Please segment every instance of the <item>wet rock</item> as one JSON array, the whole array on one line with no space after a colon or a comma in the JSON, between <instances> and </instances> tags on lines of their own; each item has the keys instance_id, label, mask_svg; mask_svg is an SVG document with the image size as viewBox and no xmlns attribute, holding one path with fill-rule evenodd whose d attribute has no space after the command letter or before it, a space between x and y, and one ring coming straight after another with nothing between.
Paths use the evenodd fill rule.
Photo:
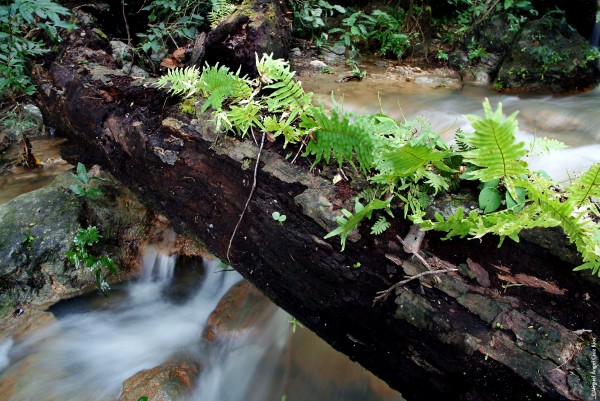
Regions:
<instances>
[{"instance_id":1,"label":"wet rock","mask_svg":"<svg viewBox=\"0 0 600 401\"><path fill-rule=\"evenodd\" d=\"M128 379L123 383L122 390L118 400L121 401L136 401L144 396L153 401L171 401L180 400L194 389L201 367L199 363L191 358L183 355L179 355L154 368L141 371Z\"/></svg>"},{"instance_id":2,"label":"wet rock","mask_svg":"<svg viewBox=\"0 0 600 401\"><path fill-rule=\"evenodd\" d=\"M218 62L229 67L234 71L240 68L242 74L256 75L256 54L273 53L273 58L288 58L291 33L290 25L285 17L279 2L272 0L247 0L238 6L235 12L223 21L209 33L205 43L206 56L204 60L199 60L195 63L201 68L205 61L212 65Z\"/></svg>"},{"instance_id":3,"label":"wet rock","mask_svg":"<svg viewBox=\"0 0 600 401\"><path fill-rule=\"evenodd\" d=\"M259 324L261 320L268 316L268 311L272 311L273 306L265 296L247 281L242 281L232 287L220 301L215 309L209 316L207 326L203 334L203 338L207 341L212 342L220 338L235 336L245 329Z\"/></svg>"},{"instance_id":4,"label":"wet rock","mask_svg":"<svg viewBox=\"0 0 600 401\"><path fill-rule=\"evenodd\" d=\"M414 79L414 83L421 86L432 88L462 89L462 81L458 79L452 78L441 77L427 76L421 76Z\"/></svg>"},{"instance_id":5,"label":"wet rock","mask_svg":"<svg viewBox=\"0 0 600 401\"><path fill-rule=\"evenodd\" d=\"M329 51L325 51L321 53L321 55L322 59L327 63L334 65L338 65L343 63L345 59L343 55L339 55L333 52Z\"/></svg>"},{"instance_id":6,"label":"wet rock","mask_svg":"<svg viewBox=\"0 0 600 401\"><path fill-rule=\"evenodd\" d=\"M527 23L516 36L508 55L503 61L494 85L500 88L527 90L549 90L555 92L564 92L576 90L583 90L597 85L600 81L600 66L597 53L581 35L563 20L547 15L537 20Z\"/></svg>"},{"instance_id":7,"label":"wet rock","mask_svg":"<svg viewBox=\"0 0 600 401\"><path fill-rule=\"evenodd\" d=\"M4 152L6 150L10 147L11 140L9 136L4 132L0 132L0 152Z\"/></svg>"},{"instance_id":8,"label":"wet rock","mask_svg":"<svg viewBox=\"0 0 600 401\"><path fill-rule=\"evenodd\" d=\"M300 57L302 56L302 52L300 48L296 47L290 50L290 57Z\"/></svg>"},{"instance_id":9,"label":"wet rock","mask_svg":"<svg viewBox=\"0 0 600 401\"><path fill-rule=\"evenodd\" d=\"M331 68L327 65L327 64L320 60L313 60L308 64L314 69L321 72Z\"/></svg>"},{"instance_id":10,"label":"wet rock","mask_svg":"<svg viewBox=\"0 0 600 401\"><path fill-rule=\"evenodd\" d=\"M0 318L7 316L19 305L28 303L43 305L74 296L95 287L95 280L89 269L76 270L66 262L65 253L69 249L77 230L95 224L103 237L102 242L103 248L118 262L130 262L138 256L136 243L143 235L145 209L129 191L122 187L112 178L105 174L102 184L106 194L95 200L86 200L76 197L68 186L76 182L71 173L63 173L49 186L20 196L0 206L0 305Z\"/></svg>"}]
</instances>

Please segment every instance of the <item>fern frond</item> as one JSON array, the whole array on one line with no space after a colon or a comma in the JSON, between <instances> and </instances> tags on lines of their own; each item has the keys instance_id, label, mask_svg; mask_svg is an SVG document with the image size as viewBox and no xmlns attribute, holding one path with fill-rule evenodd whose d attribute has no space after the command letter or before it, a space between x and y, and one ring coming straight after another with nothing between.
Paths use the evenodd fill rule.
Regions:
<instances>
[{"instance_id":1,"label":"fern frond","mask_svg":"<svg viewBox=\"0 0 600 401\"><path fill-rule=\"evenodd\" d=\"M248 131L252 128L263 128L261 123L257 116L261 108L260 105L255 102L250 102L242 106L231 106L230 110L227 113L227 121L229 122L230 126L235 132L243 137L247 135Z\"/></svg>"},{"instance_id":2,"label":"fern frond","mask_svg":"<svg viewBox=\"0 0 600 401\"><path fill-rule=\"evenodd\" d=\"M224 19L233 13L236 9L235 5L234 5L228 0L216 0L213 4L213 8L208 14L208 19L210 23L212 30Z\"/></svg>"},{"instance_id":3,"label":"fern frond","mask_svg":"<svg viewBox=\"0 0 600 401\"><path fill-rule=\"evenodd\" d=\"M263 54L261 60L256 53L256 61L257 69L261 82L267 85L263 88L273 90L265 98L269 112L276 113L284 113L288 114L287 119L290 123L294 121L298 115L310 107L312 100L312 93L305 93L300 82L294 80L295 71L291 71L290 67L288 62L282 59L273 59L272 54Z\"/></svg>"},{"instance_id":4,"label":"fern frond","mask_svg":"<svg viewBox=\"0 0 600 401\"><path fill-rule=\"evenodd\" d=\"M352 159L355 153L361 171L365 173L370 169L374 161L375 142L368 127L358 122L351 122L348 114L339 112L338 107L334 107L330 116L326 115L322 106L311 108L312 118L303 120L301 125L305 128L314 131L314 139L307 144L305 155L315 155L314 167L323 157L328 164L332 154L341 166L345 159L354 166Z\"/></svg>"},{"instance_id":5,"label":"fern frond","mask_svg":"<svg viewBox=\"0 0 600 401\"><path fill-rule=\"evenodd\" d=\"M358 199L355 200L355 213L353 214L346 209L342 209L342 216L336 218L339 227L327 234L324 238L327 239L340 234L341 247L342 252L345 248L346 237L357 227L364 218L371 218L372 212L376 210L384 209L392 218L393 216L389 208L391 202L393 198L391 197L385 201L377 199L372 200L366 205L362 205Z\"/></svg>"},{"instance_id":6,"label":"fern frond","mask_svg":"<svg viewBox=\"0 0 600 401\"><path fill-rule=\"evenodd\" d=\"M590 171L582 176L578 182L583 184L569 193L570 197L563 203L558 195L552 196L551 181L540 176L535 175L527 182L518 183L527 189L528 195L539 207L544 214L546 219L552 219L558 222L571 243L575 245L583 260L584 264L575 270L591 269L594 274L599 273L600 265L600 229L597 222L592 219L591 211L596 208L589 202L585 203L590 191L598 191L594 187L598 174L597 165L594 165Z\"/></svg>"},{"instance_id":7,"label":"fern frond","mask_svg":"<svg viewBox=\"0 0 600 401\"><path fill-rule=\"evenodd\" d=\"M586 172L577 178L569 187L566 193L569 202L573 208L580 208L585 204L590 202L592 198L600 198L600 163L596 163Z\"/></svg>"},{"instance_id":8,"label":"fern frond","mask_svg":"<svg viewBox=\"0 0 600 401\"><path fill-rule=\"evenodd\" d=\"M537 156L548 153L554 151L563 149L567 147L567 145L560 141L554 139L543 137L539 138L537 137L529 143L529 147L528 151L527 156Z\"/></svg>"},{"instance_id":9,"label":"fern frond","mask_svg":"<svg viewBox=\"0 0 600 401\"><path fill-rule=\"evenodd\" d=\"M371 234L374 235L379 235L386 231L391 225L384 216L381 216L374 224L371 229Z\"/></svg>"},{"instance_id":10,"label":"fern frond","mask_svg":"<svg viewBox=\"0 0 600 401\"><path fill-rule=\"evenodd\" d=\"M420 177L424 174L426 166L430 163L443 170L453 171L442 163L443 159L449 156L449 152L443 151L438 151L425 146L414 146L410 144L406 144L398 149L383 151L380 156L376 167L380 174L370 179L374 182L388 182L393 181L399 178L409 177L417 173Z\"/></svg>"},{"instance_id":11,"label":"fern frond","mask_svg":"<svg viewBox=\"0 0 600 401\"><path fill-rule=\"evenodd\" d=\"M462 153L465 162L472 164L481 168L471 172L467 179L478 179L483 182L504 177L507 181L509 192L514 195L514 191L509 182L510 177L517 177L528 172L525 162L518 160L527 153L523 142L517 142L515 134L517 129L516 112L504 120L502 113L502 107L500 103L494 113L487 98L483 105L485 116L481 117L472 115L467 116L476 132L463 135L462 141L467 145L473 148Z\"/></svg>"},{"instance_id":12,"label":"fern frond","mask_svg":"<svg viewBox=\"0 0 600 401\"><path fill-rule=\"evenodd\" d=\"M274 137L278 136L283 135L285 139L284 145L284 149L288 143L294 143L298 141L304 134L304 132L291 124L289 119L284 119L282 115L280 120L273 116L266 116L263 120L263 126L265 131L273 133Z\"/></svg>"},{"instance_id":13,"label":"fern frond","mask_svg":"<svg viewBox=\"0 0 600 401\"><path fill-rule=\"evenodd\" d=\"M239 77L239 71L235 73L231 73L228 67L216 65L214 66L206 66L203 70L198 85L206 99L201 109L201 113L205 111L210 107L216 110L220 110L225 100L229 99L233 102L249 99L252 95L252 89L248 83L244 78Z\"/></svg>"},{"instance_id":14,"label":"fern frond","mask_svg":"<svg viewBox=\"0 0 600 401\"><path fill-rule=\"evenodd\" d=\"M198 69L194 66L190 67L182 68L176 68L171 70L157 81L155 85L159 88L163 88L170 84L168 90L171 95L184 95L184 97L190 97L195 94L198 90L201 75Z\"/></svg>"}]
</instances>

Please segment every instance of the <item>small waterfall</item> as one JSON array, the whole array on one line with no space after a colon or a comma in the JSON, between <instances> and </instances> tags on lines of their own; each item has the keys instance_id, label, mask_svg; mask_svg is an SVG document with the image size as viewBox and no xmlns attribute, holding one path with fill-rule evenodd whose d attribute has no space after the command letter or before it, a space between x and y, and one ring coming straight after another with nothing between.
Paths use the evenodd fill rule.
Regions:
<instances>
[{"instance_id":1,"label":"small waterfall","mask_svg":"<svg viewBox=\"0 0 600 401\"><path fill-rule=\"evenodd\" d=\"M0 342L0 372L4 370L10 363L10 361L9 352L13 344L13 341L12 337L8 337L8 338L1 341Z\"/></svg>"},{"instance_id":2,"label":"small waterfall","mask_svg":"<svg viewBox=\"0 0 600 401\"><path fill-rule=\"evenodd\" d=\"M176 254L171 254L175 244L176 234L170 227L162 233L162 236L157 243L145 245L141 255L142 274L140 279L143 281L151 281L166 282L170 281L173 276L176 260Z\"/></svg>"},{"instance_id":3,"label":"small waterfall","mask_svg":"<svg viewBox=\"0 0 600 401\"><path fill-rule=\"evenodd\" d=\"M596 15L595 25L594 25L591 36L590 37L590 43L594 48L598 49L600 45L600 1L598 4L598 11Z\"/></svg>"}]
</instances>

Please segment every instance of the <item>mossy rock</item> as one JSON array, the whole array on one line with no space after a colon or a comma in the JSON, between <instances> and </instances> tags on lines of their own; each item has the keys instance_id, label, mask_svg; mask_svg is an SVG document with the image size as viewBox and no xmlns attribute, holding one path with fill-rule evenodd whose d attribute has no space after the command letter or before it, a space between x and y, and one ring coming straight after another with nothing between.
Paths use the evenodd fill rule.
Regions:
<instances>
[{"instance_id":1,"label":"mossy rock","mask_svg":"<svg viewBox=\"0 0 600 401\"><path fill-rule=\"evenodd\" d=\"M64 252L70 249L74 237L79 229L92 225L97 225L103 238L100 244L93 249L95 253L107 253L116 261L126 259L124 255L132 246L137 251L135 244L143 237L146 212L139 202L117 181L105 174L106 179L101 184L105 190L106 197L91 201L76 196L68 187L76 182L71 173L63 173L49 186L22 195L0 206L0 294L0 320L20 304L27 303L43 305L74 296L95 288L95 279L88 269L76 269L67 262Z\"/></svg>"},{"instance_id":2,"label":"mossy rock","mask_svg":"<svg viewBox=\"0 0 600 401\"><path fill-rule=\"evenodd\" d=\"M567 92L584 90L596 86L600 81L600 57L598 52L566 22L551 15L547 15L539 19L525 24L517 35L507 56L503 61L494 83L497 88L533 91Z\"/></svg>"}]
</instances>

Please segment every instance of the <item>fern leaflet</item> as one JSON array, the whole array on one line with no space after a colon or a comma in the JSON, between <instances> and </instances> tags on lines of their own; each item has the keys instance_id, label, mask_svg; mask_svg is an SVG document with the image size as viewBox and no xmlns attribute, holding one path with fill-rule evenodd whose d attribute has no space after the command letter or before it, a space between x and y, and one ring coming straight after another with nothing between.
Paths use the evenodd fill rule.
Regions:
<instances>
[{"instance_id":1,"label":"fern leaflet","mask_svg":"<svg viewBox=\"0 0 600 401\"><path fill-rule=\"evenodd\" d=\"M504 120L502 113L502 107L500 103L494 113L487 98L483 105L485 117L471 115L467 116L476 132L463 135L462 142L473 148L462 153L464 161L481 168L470 172L466 179L478 179L483 182L499 178L504 178L509 192L516 198L514 187L510 179L528 173L526 164L518 159L528 154L523 142L516 142L515 134L517 129L516 112Z\"/></svg>"},{"instance_id":2,"label":"fern leaflet","mask_svg":"<svg viewBox=\"0 0 600 401\"><path fill-rule=\"evenodd\" d=\"M322 106L311 108L313 118L304 118L301 125L314 132L314 139L307 144L305 155L315 155L314 167L323 157L328 164L332 154L338 162L340 167L345 159L354 166L353 155L355 154L361 171L365 173L370 169L374 161L375 142L368 128L359 122L351 122L348 114L339 111L336 105L328 117Z\"/></svg>"},{"instance_id":3,"label":"fern leaflet","mask_svg":"<svg viewBox=\"0 0 600 401\"><path fill-rule=\"evenodd\" d=\"M200 73L196 67L192 66L193 67L180 68L176 68L168 71L166 75L161 77L155 84L157 88L163 88L170 84L168 92L173 95L184 95L184 97L190 97L198 91L198 86L200 82Z\"/></svg>"},{"instance_id":4,"label":"fern leaflet","mask_svg":"<svg viewBox=\"0 0 600 401\"><path fill-rule=\"evenodd\" d=\"M386 231L391 225L384 216L381 216L374 224L371 229L371 234L374 235L379 235Z\"/></svg>"},{"instance_id":5,"label":"fern leaflet","mask_svg":"<svg viewBox=\"0 0 600 401\"><path fill-rule=\"evenodd\" d=\"M355 215L345 209L342 209L342 216L336 218L339 227L327 234L324 238L327 239L340 234L341 247L342 252L345 248L346 239L350 232L354 230L364 218L371 218L372 212L376 210L385 209L390 216L394 217L389 209L392 198L391 196L388 200L384 201L377 199L372 200L366 205L362 205L358 199L355 200Z\"/></svg>"},{"instance_id":6,"label":"fern leaflet","mask_svg":"<svg viewBox=\"0 0 600 401\"><path fill-rule=\"evenodd\" d=\"M590 202L590 198L596 198L600 197L600 162L592 166L587 172L577 178L577 180L570 185L566 195L568 196L569 202L574 208L578 208L585 204Z\"/></svg>"}]
</instances>

